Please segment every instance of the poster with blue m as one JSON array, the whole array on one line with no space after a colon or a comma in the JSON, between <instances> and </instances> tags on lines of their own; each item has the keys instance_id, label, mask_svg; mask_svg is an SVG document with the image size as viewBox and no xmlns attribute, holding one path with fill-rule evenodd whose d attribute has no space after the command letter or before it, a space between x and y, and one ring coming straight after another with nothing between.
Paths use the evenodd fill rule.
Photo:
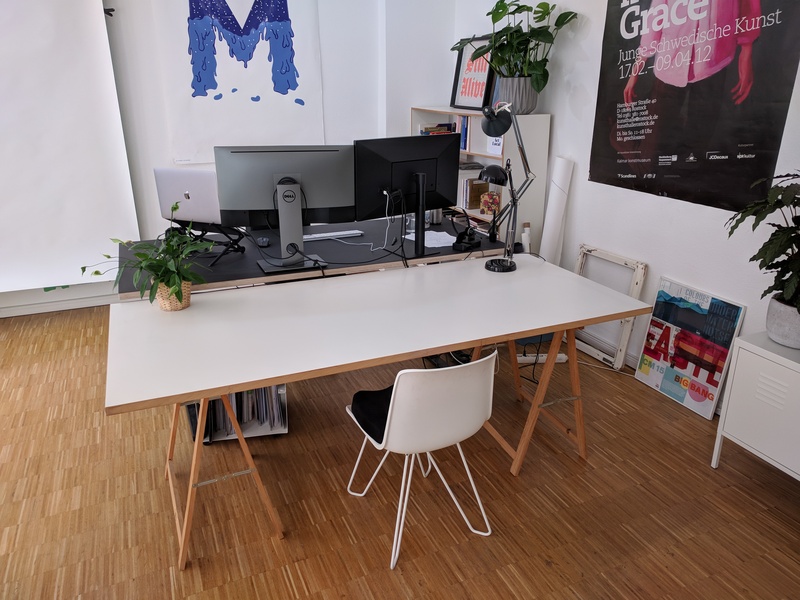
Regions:
<instances>
[{"instance_id":1,"label":"poster with blue m","mask_svg":"<svg viewBox=\"0 0 800 600\"><path fill-rule=\"evenodd\" d=\"M307 145L324 143L319 18L317 0L184 0L171 2L152 2L164 92L166 120L171 142L170 157L174 163L213 163L215 146Z\"/></svg>"},{"instance_id":2,"label":"poster with blue m","mask_svg":"<svg viewBox=\"0 0 800 600\"><path fill-rule=\"evenodd\" d=\"M192 82L193 96L206 96L209 90L217 90L216 68L217 38L226 45L230 57L242 63L245 68L252 59L259 42L266 42L269 46L268 59L272 66L273 91L283 94L298 87L298 73L294 63L293 32L286 0L269 1L265 0L254 0L243 24L238 21L227 0L189 0L188 36L193 78Z\"/></svg>"}]
</instances>

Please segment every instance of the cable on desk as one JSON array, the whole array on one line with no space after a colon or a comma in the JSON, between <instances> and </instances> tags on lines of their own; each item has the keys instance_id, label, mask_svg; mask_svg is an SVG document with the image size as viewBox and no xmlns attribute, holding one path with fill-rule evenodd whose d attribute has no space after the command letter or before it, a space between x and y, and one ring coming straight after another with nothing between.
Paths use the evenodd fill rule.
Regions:
<instances>
[{"instance_id":1,"label":"cable on desk","mask_svg":"<svg viewBox=\"0 0 800 600\"><path fill-rule=\"evenodd\" d=\"M292 256L296 254L300 254L303 258L311 262L313 266L319 268L323 278L327 276L324 270L324 266L320 259L314 258L308 255L301 251L296 243L293 242L287 245L287 250L290 251Z\"/></svg>"},{"instance_id":2,"label":"cable on desk","mask_svg":"<svg viewBox=\"0 0 800 600\"><path fill-rule=\"evenodd\" d=\"M241 233L252 242L253 246L256 248L262 259L270 265L276 267L282 267L282 257L277 257L270 254L264 252L262 247L260 247L251 232L243 228L236 228ZM276 263L272 262L268 259L272 259L280 262Z\"/></svg>"}]
</instances>

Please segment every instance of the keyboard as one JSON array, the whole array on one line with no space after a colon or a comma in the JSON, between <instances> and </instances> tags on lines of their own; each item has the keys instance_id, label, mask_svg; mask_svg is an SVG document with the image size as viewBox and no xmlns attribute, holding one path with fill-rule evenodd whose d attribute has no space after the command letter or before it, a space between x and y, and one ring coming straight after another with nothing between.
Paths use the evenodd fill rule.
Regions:
<instances>
[{"instance_id":1,"label":"keyboard","mask_svg":"<svg viewBox=\"0 0 800 600\"><path fill-rule=\"evenodd\" d=\"M313 241L333 239L362 236L364 231L358 230L347 230L343 231L323 232L303 235L303 242Z\"/></svg>"}]
</instances>

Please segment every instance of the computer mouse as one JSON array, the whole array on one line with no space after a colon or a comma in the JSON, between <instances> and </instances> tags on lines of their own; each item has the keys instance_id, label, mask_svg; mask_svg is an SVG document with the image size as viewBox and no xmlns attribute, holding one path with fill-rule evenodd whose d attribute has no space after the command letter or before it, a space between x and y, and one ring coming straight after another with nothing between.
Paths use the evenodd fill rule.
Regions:
<instances>
[{"instance_id":1,"label":"computer mouse","mask_svg":"<svg viewBox=\"0 0 800 600\"><path fill-rule=\"evenodd\" d=\"M261 236L263 237L258 237L256 240L257 245L262 248L268 247L270 243L269 238L265 236Z\"/></svg>"}]
</instances>

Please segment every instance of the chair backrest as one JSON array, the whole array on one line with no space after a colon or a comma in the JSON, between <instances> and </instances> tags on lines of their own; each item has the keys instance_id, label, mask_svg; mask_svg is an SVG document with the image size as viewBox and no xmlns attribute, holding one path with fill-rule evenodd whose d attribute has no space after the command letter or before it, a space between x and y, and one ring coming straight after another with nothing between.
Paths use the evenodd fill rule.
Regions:
<instances>
[{"instance_id":1,"label":"chair backrest","mask_svg":"<svg viewBox=\"0 0 800 600\"><path fill-rule=\"evenodd\" d=\"M436 369L409 369L400 371L396 377L389 409L382 448L398 453L408 454L432 451L453 445L475 434L491 416L495 365L497 357L497 351L486 357L463 365Z\"/></svg>"}]
</instances>

